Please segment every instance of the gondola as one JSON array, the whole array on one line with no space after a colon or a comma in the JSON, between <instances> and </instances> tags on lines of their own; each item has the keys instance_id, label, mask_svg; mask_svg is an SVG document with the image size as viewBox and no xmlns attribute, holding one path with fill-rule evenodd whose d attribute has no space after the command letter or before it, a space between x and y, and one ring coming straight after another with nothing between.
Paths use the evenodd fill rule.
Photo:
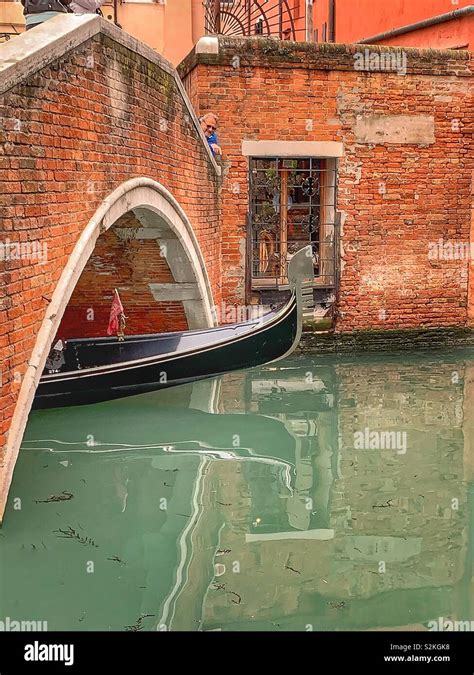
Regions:
<instances>
[{"instance_id":1,"label":"gondola","mask_svg":"<svg viewBox=\"0 0 474 675\"><path fill-rule=\"evenodd\" d=\"M115 337L73 339L65 342L60 353L50 355L40 381L33 404L33 408L52 408L86 404L109 400L165 388L239 369L261 365L281 359L292 353L298 344L301 335L303 310L312 303L313 265L311 247L307 246L296 253L289 262L288 275L291 297L279 310L270 312L254 320L202 330L129 336L122 339Z\"/></svg>"}]
</instances>

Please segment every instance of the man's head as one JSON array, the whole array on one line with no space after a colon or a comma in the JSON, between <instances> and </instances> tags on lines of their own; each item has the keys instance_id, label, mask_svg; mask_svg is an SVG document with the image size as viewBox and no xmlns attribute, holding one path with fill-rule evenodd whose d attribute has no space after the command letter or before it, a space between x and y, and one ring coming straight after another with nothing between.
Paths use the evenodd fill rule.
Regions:
<instances>
[{"instance_id":1,"label":"man's head","mask_svg":"<svg viewBox=\"0 0 474 675\"><path fill-rule=\"evenodd\" d=\"M214 133L216 132L217 128L217 116L213 113L208 113L200 118L201 127L206 137L210 137Z\"/></svg>"}]
</instances>

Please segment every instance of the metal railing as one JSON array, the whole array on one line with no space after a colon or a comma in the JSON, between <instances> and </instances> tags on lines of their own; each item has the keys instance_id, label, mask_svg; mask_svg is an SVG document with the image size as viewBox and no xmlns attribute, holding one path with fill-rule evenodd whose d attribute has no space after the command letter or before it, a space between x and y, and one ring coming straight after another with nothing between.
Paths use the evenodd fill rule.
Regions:
<instances>
[{"instance_id":1,"label":"metal railing","mask_svg":"<svg viewBox=\"0 0 474 675\"><path fill-rule=\"evenodd\" d=\"M291 0L205 0L205 28L206 34L224 35L229 37L252 36L272 36L282 39L302 41L308 39L309 29L307 18L304 13L306 4L302 5Z\"/></svg>"}]
</instances>

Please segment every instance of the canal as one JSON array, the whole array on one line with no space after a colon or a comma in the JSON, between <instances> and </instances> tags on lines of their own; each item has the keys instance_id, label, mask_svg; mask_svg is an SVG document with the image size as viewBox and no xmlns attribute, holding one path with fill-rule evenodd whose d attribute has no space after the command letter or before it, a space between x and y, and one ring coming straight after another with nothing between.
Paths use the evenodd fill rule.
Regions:
<instances>
[{"instance_id":1,"label":"canal","mask_svg":"<svg viewBox=\"0 0 474 675\"><path fill-rule=\"evenodd\" d=\"M474 363L472 352L452 352L342 357L295 355L280 363L154 393L95 405L32 412L24 438L0 536L0 620L47 622L47 630L232 630L306 631L315 630L425 629L440 621L473 621Z\"/></svg>"}]
</instances>

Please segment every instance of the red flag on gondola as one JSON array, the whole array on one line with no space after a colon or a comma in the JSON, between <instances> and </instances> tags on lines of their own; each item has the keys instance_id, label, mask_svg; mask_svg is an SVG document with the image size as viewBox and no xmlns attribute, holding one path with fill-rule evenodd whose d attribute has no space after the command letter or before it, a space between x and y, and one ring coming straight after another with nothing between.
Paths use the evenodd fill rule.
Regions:
<instances>
[{"instance_id":1,"label":"red flag on gondola","mask_svg":"<svg viewBox=\"0 0 474 675\"><path fill-rule=\"evenodd\" d=\"M117 289L114 289L114 295L112 303L108 327L107 330L107 335L120 335L120 331L123 333L122 326L124 315L124 310Z\"/></svg>"}]
</instances>

